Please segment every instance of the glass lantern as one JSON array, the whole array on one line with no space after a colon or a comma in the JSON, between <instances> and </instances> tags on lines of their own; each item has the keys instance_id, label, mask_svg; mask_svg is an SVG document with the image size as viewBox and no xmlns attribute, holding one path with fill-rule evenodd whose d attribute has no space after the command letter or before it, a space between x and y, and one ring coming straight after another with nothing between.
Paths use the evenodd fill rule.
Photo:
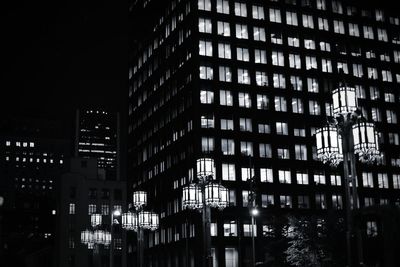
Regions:
<instances>
[{"instance_id":1,"label":"glass lantern","mask_svg":"<svg viewBox=\"0 0 400 267\"><path fill-rule=\"evenodd\" d=\"M345 115L353 112L357 110L357 101L356 90L352 87L342 86L332 91L333 105L333 113L336 115Z\"/></svg>"},{"instance_id":2,"label":"glass lantern","mask_svg":"<svg viewBox=\"0 0 400 267\"><path fill-rule=\"evenodd\" d=\"M182 205L184 209L198 209L202 208L202 193L200 187L194 184L190 184L190 185L183 187Z\"/></svg>"},{"instance_id":3,"label":"glass lantern","mask_svg":"<svg viewBox=\"0 0 400 267\"><path fill-rule=\"evenodd\" d=\"M207 177L212 177L213 180L215 176L215 167L214 160L211 158L201 158L197 160L197 177L204 180Z\"/></svg>"},{"instance_id":4,"label":"glass lantern","mask_svg":"<svg viewBox=\"0 0 400 267\"><path fill-rule=\"evenodd\" d=\"M95 230L93 236L94 243L99 244L103 244L105 237L105 231L101 230Z\"/></svg>"},{"instance_id":5,"label":"glass lantern","mask_svg":"<svg viewBox=\"0 0 400 267\"><path fill-rule=\"evenodd\" d=\"M150 230L154 231L158 229L159 225L159 218L158 214L152 212L150 215L151 215L150 228Z\"/></svg>"},{"instance_id":6,"label":"glass lantern","mask_svg":"<svg viewBox=\"0 0 400 267\"><path fill-rule=\"evenodd\" d=\"M100 214L92 214L91 217L91 223L92 227L96 227L102 224L102 215Z\"/></svg>"},{"instance_id":7,"label":"glass lantern","mask_svg":"<svg viewBox=\"0 0 400 267\"><path fill-rule=\"evenodd\" d=\"M353 139L354 143L354 154L358 154L360 161L367 163L372 163L380 157L379 146L379 138L378 134L375 130L374 124L366 122L359 122L354 124L352 128Z\"/></svg>"},{"instance_id":8,"label":"glass lantern","mask_svg":"<svg viewBox=\"0 0 400 267\"><path fill-rule=\"evenodd\" d=\"M138 218L139 226L144 229L150 229L151 227L151 218L152 220L151 212L146 211L142 211L138 214Z\"/></svg>"},{"instance_id":9,"label":"glass lantern","mask_svg":"<svg viewBox=\"0 0 400 267\"><path fill-rule=\"evenodd\" d=\"M104 232L104 237L102 243L103 245L108 246L111 244L111 233L107 231Z\"/></svg>"},{"instance_id":10,"label":"glass lantern","mask_svg":"<svg viewBox=\"0 0 400 267\"><path fill-rule=\"evenodd\" d=\"M218 184L212 183L205 185L205 199L206 205L207 205L214 208L218 208L220 204L220 185Z\"/></svg>"},{"instance_id":11,"label":"glass lantern","mask_svg":"<svg viewBox=\"0 0 400 267\"><path fill-rule=\"evenodd\" d=\"M336 128L331 126L327 126L316 130L316 135L317 155L319 159L323 161L323 163L328 163L333 166L337 166L343 159L343 155L341 138Z\"/></svg>"},{"instance_id":12,"label":"glass lantern","mask_svg":"<svg viewBox=\"0 0 400 267\"><path fill-rule=\"evenodd\" d=\"M84 230L86 231L81 231L81 241L84 245L85 244L93 243L93 232L89 230Z\"/></svg>"},{"instance_id":13,"label":"glass lantern","mask_svg":"<svg viewBox=\"0 0 400 267\"><path fill-rule=\"evenodd\" d=\"M127 230L132 230L136 231L138 227L138 223L136 214L129 212L127 213L123 213L121 217L122 225L123 228Z\"/></svg>"},{"instance_id":14,"label":"glass lantern","mask_svg":"<svg viewBox=\"0 0 400 267\"><path fill-rule=\"evenodd\" d=\"M223 209L229 206L229 190L223 186L221 184L220 187L219 191L220 195L220 204L218 208L222 210Z\"/></svg>"},{"instance_id":15,"label":"glass lantern","mask_svg":"<svg viewBox=\"0 0 400 267\"><path fill-rule=\"evenodd\" d=\"M147 193L144 191L135 191L133 194L133 204L136 210L140 210L142 208L147 205Z\"/></svg>"}]
</instances>

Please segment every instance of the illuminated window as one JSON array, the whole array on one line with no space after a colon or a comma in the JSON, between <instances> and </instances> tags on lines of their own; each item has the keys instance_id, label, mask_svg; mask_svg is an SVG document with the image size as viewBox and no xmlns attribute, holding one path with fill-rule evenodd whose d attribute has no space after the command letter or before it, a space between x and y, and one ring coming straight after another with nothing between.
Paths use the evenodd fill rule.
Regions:
<instances>
[{"instance_id":1,"label":"illuminated window","mask_svg":"<svg viewBox=\"0 0 400 267\"><path fill-rule=\"evenodd\" d=\"M239 107L250 108L251 108L252 104L251 106L251 99L249 93L239 92L238 96L239 98Z\"/></svg>"},{"instance_id":2,"label":"illuminated window","mask_svg":"<svg viewBox=\"0 0 400 267\"><path fill-rule=\"evenodd\" d=\"M255 19L264 20L265 18L264 14L264 10L262 6L253 5L252 8L252 15L253 19Z\"/></svg>"},{"instance_id":3,"label":"illuminated window","mask_svg":"<svg viewBox=\"0 0 400 267\"><path fill-rule=\"evenodd\" d=\"M211 58L213 50L212 49L212 42L210 41L200 40L199 45L199 54L202 56L210 56Z\"/></svg>"},{"instance_id":4,"label":"illuminated window","mask_svg":"<svg viewBox=\"0 0 400 267\"><path fill-rule=\"evenodd\" d=\"M74 203L70 203L69 206L69 214L71 215L75 214L75 204Z\"/></svg>"},{"instance_id":5,"label":"illuminated window","mask_svg":"<svg viewBox=\"0 0 400 267\"><path fill-rule=\"evenodd\" d=\"M200 10L211 11L211 0L198 0L198 9Z\"/></svg>"},{"instance_id":6,"label":"illuminated window","mask_svg":"<svg viewBox=\"0 0 400 267\"><path fill-rule=\"evenodd\" d=\"M205 90L201 90L200 93L200 102L203 104L212 104L214 101L214 92Z\"/></svg>"},{"instance_id":7,"label":"illuminated window","mask_svg":"<svg viewBox=\"0 0 400 267\"><path fill-rule=\"evenodd\" d=\"M303 27L308 28L309 28L313 29L314 27L313 17L310 15L306 15L304 14L302 15Z\"/></svg>"},{"instance_id":8,"label":"illuminated window","mask_svg":"<svg viewBox=\"0 0 400 267\"><path fill-rule=\"evenodd\" d=\"M307 185L309 184L309 180L308 175L307 173L297 172L296 174L296 178L297 184L303 185Z\"/></svg>"},{"instance_id":9,"label":"illuminated window","mask_svg":"<svg viewBox=\"0 0 400 267\"><path fill-rule=\"evenodd\" d=\"M281 17L281 13L279 9L275 9L271 8L269 9L270 21L273 22L280 23L282 22Z\"/></svg>"},{"instance_id":10,"label":"illuminated window","mask_svg":"<svg viewBox=\"0 0 400 267\"><path fill-rule=\"evenodd\" d=\"M223 155L234 155L235 153L235 143L233 139L221 139L221 151Z\"/></svg>"},{"instance_id":11,"label":"illuminated window","mask_svg":"<svg viewBox=\"0 0 400 267\"><path fill-rule=\"evenodd\" d=\"M271 145L269 144L260 143L259 146L259 156L262 158L271 158L272 156L272 152Z\"/></svg>"},{"instance_id":12,"label":"illuminated window","mask_svg":"<svg viewBox=\"0 0 400 267\"><path fill-rule=\"evenodd\" d=\"M273 84L274 88L276 88L285 89L286 87L286 79L284 75L283 74L279 74L275 73L273 75Z\"/></svg>"},{"instance_id":13,"label":"illuminated window","mask_svg":"<svg viewBox=\"0 0 400 267\"><path fill-rule=\"evenodd\" d=\"M253 144L252 142L242 141L240 143L240 151L242 155L247 156L253 156Z\"/></svg>"},{"instance_id":14,"label":"illuminated window","mask_svg":"<svg viewBox=\"0 0 400 267\"><path fill-rule=\"evenodd\" d=\"M295 12L292 12L286 11L286 22L288 25L297 26L298 26L298 22L297 15Z\"/></svg>"},{"instance_id":15,"label":"illuminated window","mask_svg":"<svg viewBox=\"0 0 400 267\"><path fill-rule=\"evenodd\" d=\"M247 25L241 24L236 24L236 38L241 39L248 39L248 32Z\"/></svg>"},{"instance_id":16,"label":"illuminated window","mask_svg":"<svg viewBox=\"0 0 400 267\"><path fill-rule=\"evenodd\" d=\"M199 32L204 33L212 33L212 28L211 19L201 18L199 18Z\"/></svg>"},{"instance_id":17,"label":"illuminated window","mask_svg":"<svg viewBox=\"0 0 400 267\"><path fill-rule=\"evenodd\" d=\"M236 179L236 177L235 164L222 163L222 180L235 181Z\"/></svg>"},{"instance_id":18,"label":"illuminated window","mask_svg":"<svg viewBox=\"0 0 400 267\"><path fill-rule=\"evenodd\" d=\"M218 54L219 58L231 59L231 48L230 44L224 43L219 43L218 46Z\"/></svg>"},{"instance_id":19,"label":"illuminated window","mask_svg":"<svg viewBox=\"0 0 400 267\"><path fill-rule=\"evenodd\" d=\"M236 16L247 17L247 10L246 3L235 2L235 14Z\"/></svg>"},{"instance_id":20,"label":"illuminated window","mask_svg":"<svg viewBox=\"0 0 400 267\"><path fill-rule=\"evenodd\" d=\"M243 69L239 68L237 71L237 76L239 85L240 84L250 84L250 80L249 71L247 69Z\"/></svg>"},{"instance_id":21,"label":"illuminated window","mask_svg":"<svg viewBox=\"0 0 400 267\"><path fill-rule=\"evenodd\" d=\"M260 181L262 182L273 183L273 170L269 168L260 168Z\"/></svg>"},{"instance_id":22,"label":"illuminated window","mask_svg":"<svg viewBox=\"0 0 400 267\"><path fill-rule=\"evenodd\" d=\"M228 22L224 22L218 21L217 26L217 31L218 35L223 35L221 36L229 37L230 35L230 26Z\"/></svg>"},{"instance_id":23,"label":"illuminated window","mask_svg":"<svg viewBox=\"0 0 400 267\"><path fill-rule=\"evenodd\" d=\"M227 82L231 82L232 80L232 73L230 67L224 66L219 66L219 81Z\"/></svg>"},{"instance_id":24,"label":"illuminated window","mask_svg":"<svg viewBox=\"0 0 400 267\"><path fill-rule=\"evenodd\" d=\"M217 0L217 13L229 14L229 1L227 0Z\"/></svg>"}]
</instances>

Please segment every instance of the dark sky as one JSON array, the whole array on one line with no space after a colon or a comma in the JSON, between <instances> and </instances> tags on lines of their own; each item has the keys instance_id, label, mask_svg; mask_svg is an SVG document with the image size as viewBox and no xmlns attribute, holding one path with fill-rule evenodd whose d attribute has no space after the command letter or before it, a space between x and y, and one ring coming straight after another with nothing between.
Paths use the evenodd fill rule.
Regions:
<instances>
[{"instance_id":1,"label":"dark sky","mask_svg":"<svg viewBox=\"0 0 400 267\"><path fill-rule=\"evenodd\" d=\"M127 2L118 0L44 1L10 1L11 4L0 6L0 41L1 45L0 54L1 75L0 82L0 108L3 116L9 116L13 114L37 114L52 117L67 113L74 107L95 105L123 110L125 106L124 99L126 95L128 60L128 19Z\"/></svg>"}]
</instances>

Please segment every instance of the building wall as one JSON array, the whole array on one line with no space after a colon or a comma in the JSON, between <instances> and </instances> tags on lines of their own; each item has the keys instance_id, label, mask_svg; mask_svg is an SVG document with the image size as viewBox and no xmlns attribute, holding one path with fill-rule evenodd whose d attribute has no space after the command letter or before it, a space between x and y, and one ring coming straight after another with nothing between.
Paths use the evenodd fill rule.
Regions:
<instances>
[{"instance_id":1,"label":"building wall","mask_svg":"<svg viewBox=\"0 0 400 267\"><path fill-rule=\"evenodd\" d=\"M71 170L62 176L61 185L62 190L59 196L59 223L58 258L57 256L59 267L88 266L94 266L93 250L81 243L81 231L91 229L90 222L90 214L93 212L102 213L103 226L110 231L111 212L115 209L126 211L126 187L125 182L119 181L101 180L98 176L96 159L75 158L71 160ZM120 223L114 226L114 239L118 239L122 242L117 246L121 249L114 249L114 267L122 267L126 266L126 234L122 229ZM108 266L109 262L109 254L110 250L101 246L100 252L101 256L102 266ZM88 205L94 205L91 209ZM121 223L120 218L116 218Z\"/></svg>"},{"instance_id":2,"label":"building wall","mask_svg":"<svg viewBox=\"0 0 400 267\"><path fill-rule=\"evenodd\" d=\"M2 233L2 250L4 262L14 259L22 262L26 261L34 267L41 251L52 251L55 244L57 207L56 203L59 178L64 171L70 154L70 143L67 139L60 135L53 121L44 121L17 119L3 119L0 125L1 132L0 137L0 170L1 176L0 193L4 198L3 214L1 222ZM41 261L42 266L52 266L53 258L49 256L45 262Z\"/></svg>"}]
</instances>

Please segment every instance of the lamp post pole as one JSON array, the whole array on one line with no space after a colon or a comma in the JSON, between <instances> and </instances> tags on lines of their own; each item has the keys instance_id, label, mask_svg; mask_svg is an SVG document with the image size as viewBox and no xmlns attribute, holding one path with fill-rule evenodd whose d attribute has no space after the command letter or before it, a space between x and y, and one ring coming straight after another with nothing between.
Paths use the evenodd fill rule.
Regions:
<instances>
[{"instance_id":1,"label":"lamp post pole","mask_svg":"<svg viewBox=\"0 0 400 267\"><path fill-rule=\"evenodd\" d=\"M259 212L255 209L257 208L253 208L253 210L251 212L251 225L252 245L252 266L255 267L256 262L255 249L255 232L254 234L255 219L256 213L258 213Z\"/></svg>"},{"instance_id":2,"label":"lamp post pole","mask_svg":"<svg viewBox=\"0 0 400 267\"><path fill-rule=\"evenodd\" d=\"M141 226L140 228L140 224L138 224L137 235L137 243L138 267L143 267L143 259L144 257L143 252L144 254L143 245L143 230ZM136 214L138 222L139 222L139 213L137 210Z\"/></svg>"},{"instance_id":3,"label":"lamp post pole","mask_svg":"<svg viewBox=\"0 0 400 267\"><path fill-rule=\"evenodd\" d=\"M210 208L206 203L205 189L206 181L204 180L200 183L202 195L203 212L202 210L203 231L203 236L204 254L203 267L211 267L212 256L211 253L211 239L210 224L211 210Z\"/></svg>"},{"instance_id":4,"label":"lamp post pole","mask_svg":"<svg viewBox=\"0 0 400 267\"><path fill-rule=\"evenodd\" d=\"M351 148L353 143L352 136L351 128L352 124L350 120L345 120L342 124L338 124L339 132L342 137L343 161L344 177L344 181L346 197L346 225L347 223L346 232L347 261L347 266L350 267L353 265L352 252L352 237L354 233L353 226L352 214L352 210L356 208L358 200L357 193L356 182L355 161L354 152ZM349 162L350 164L350 170L349 167Z\"/></svg>"}]
</instances>

